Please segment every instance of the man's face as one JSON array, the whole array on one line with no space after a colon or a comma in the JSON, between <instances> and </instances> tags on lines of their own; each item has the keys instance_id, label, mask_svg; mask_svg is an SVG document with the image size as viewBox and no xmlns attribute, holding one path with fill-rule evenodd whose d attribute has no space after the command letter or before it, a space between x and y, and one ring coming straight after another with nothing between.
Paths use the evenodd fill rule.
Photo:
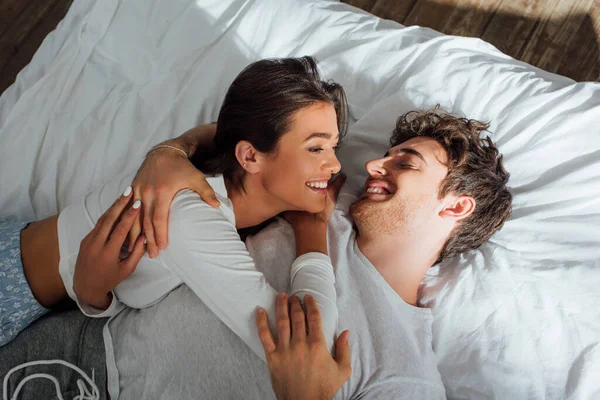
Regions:
<instances>
[{"instance_id":1,"label":"man's face","mask_svg":"<svg viewBox=\"0 0 600 400\"><path fill-rule=\"evenodd\" d=\"M438 142L430 138L419 137L390 148L383 158L370 161L365 165L369 175L366 181L363 192L359 199L349 209L360 232L372 234L412 234L420 230L435 229L436 219L442 208L442 200L438 199L438 190L442 181L448 173L446 152Z\"/></svg>"}]
</instances>

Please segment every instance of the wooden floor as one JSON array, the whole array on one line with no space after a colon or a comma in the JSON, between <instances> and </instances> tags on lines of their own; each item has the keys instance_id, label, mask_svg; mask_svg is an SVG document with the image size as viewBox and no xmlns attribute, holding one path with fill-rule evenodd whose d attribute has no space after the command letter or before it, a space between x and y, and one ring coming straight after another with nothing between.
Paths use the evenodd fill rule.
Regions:
<instances>
[{"instance_id":1,"label":"wooden floor","mask_svg":"<svg viewBox=\"0 0 600 400\"><path fill-rule=\"evenodd\" d=\"M567 76L579 81L600 81L600 0L342 0L370 12L380 17L397 21L407 26L414 25L426 26L448 34L465 36L480 37L496 46L505 53L546 70ZM46 35L53 30L66 13L73 0L0 0L0 93L13 83L18 72L28 63Z\"/></svg>"},{"instance_id":2,"label":"wooden floor","mask_svg":"<svg viewBox=\"0 0 600 400\"><path fill-rule=\"evenodd\" d=\"M363 9L383 18L394 20L406 26L417 25L429 27L446 34L475 37L479 37L492 44L508 55L549 71L570 77L577 81L600 81L600 0L341 0L347 3Z\"/></svg>"}]
</instances>

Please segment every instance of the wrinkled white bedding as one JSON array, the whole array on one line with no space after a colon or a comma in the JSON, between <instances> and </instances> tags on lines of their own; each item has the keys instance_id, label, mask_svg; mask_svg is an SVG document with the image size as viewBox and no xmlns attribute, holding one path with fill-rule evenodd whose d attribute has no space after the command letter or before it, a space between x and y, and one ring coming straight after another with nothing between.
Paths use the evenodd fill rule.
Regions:
<instances>
[{"instance_id":1,"label":"wrinkled white bedding","mask_svg":"<svg viewBox=\"0 0 600 400\"><path fill-rule=\"evenodd\" d=\"M484 247L431 270L422 287L421 304L434 310L434 347L449 398L600 398L600 83L578 83L514 60L479 39L452 37L419 27L406 28L334 1L290 0L160 0L139 2L77 0L56 31L48 36L32 61L0 99L0 215L36 220L54 214L99 184L136 168L147 150L156 142L176 136L197 124L215 120L227 87L241 69L257 58L310 55L318 57L323 74L345 85L349 97L352 121L349 135L340 155L350 186L358 187L365 180L364 162L385 152L396 117L409 110L440 105L448 111L491 122L490 134L504 153L514 200L513 217Z\"/></svg>"}]
</instances>

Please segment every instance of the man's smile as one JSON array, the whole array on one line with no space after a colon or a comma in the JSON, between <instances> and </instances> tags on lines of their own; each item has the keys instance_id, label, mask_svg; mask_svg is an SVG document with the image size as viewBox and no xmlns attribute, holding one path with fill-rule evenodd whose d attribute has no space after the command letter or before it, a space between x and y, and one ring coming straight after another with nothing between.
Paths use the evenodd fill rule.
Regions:
<instances>
[{"instance_id":1,"label":"man's smile","mask_svg":"<svg viewBox=\"0 0 600 400\"><path fill-rule=\"evenodd\" d=\"M393 185L381 179L368 179L366 183L365 188L361 197L388 197L392 195L396 192L396 187Z\"/></svg>"}]
</instances>

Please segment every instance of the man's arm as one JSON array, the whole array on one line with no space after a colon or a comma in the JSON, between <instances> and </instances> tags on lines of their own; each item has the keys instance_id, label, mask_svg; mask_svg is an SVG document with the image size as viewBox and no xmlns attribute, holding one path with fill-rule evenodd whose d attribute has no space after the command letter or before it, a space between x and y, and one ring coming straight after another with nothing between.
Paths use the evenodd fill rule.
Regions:
<instances>
[{"instance_id":1,"label":"man's arm","mask_svg":"<svg viewBox=\"0 0 600 400\"><path fill-rule=\"evenodd\" d=\"M165 147L149 151L132 184L135 200L141 200L143 204L142 211L129 233L129 250L131 251L136 240L143 230L146 237L148 254L152 259L158 255L158 251L166 248L168 233L168 218L170 205L177 192L184 189L191 189L198 193L207 204L217 208L220 204L211 186L207 182L203 173L196 169L182 153L171 148ZM208 149L212 148L214 136L216 132L216 124L198 126L189 130L177 138L163 142L158 145L166 145L175 147L184 151L189 157L199 148Z\"/></svg>"}]
</instances>

